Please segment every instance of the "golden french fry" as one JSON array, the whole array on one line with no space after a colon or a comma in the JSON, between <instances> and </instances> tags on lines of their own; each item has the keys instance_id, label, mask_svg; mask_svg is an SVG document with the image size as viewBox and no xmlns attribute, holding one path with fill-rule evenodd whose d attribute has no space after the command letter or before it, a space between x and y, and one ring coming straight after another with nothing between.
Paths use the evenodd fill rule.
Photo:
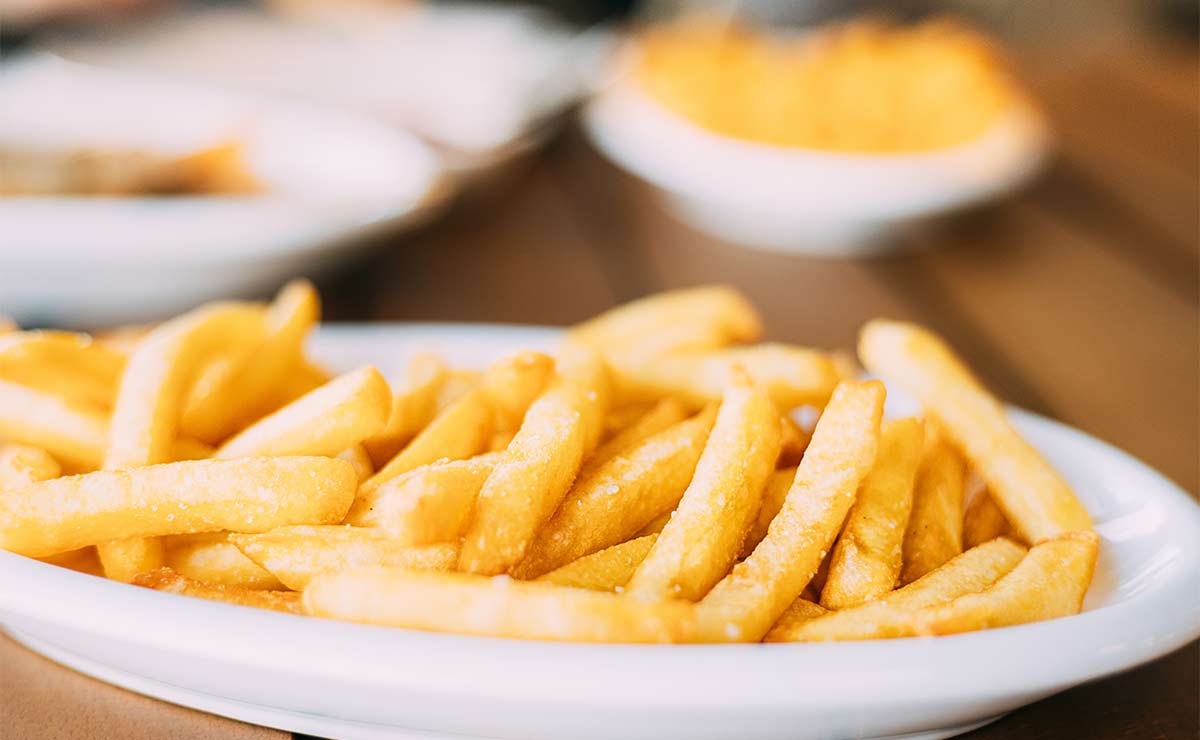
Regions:
<instances>
[{"instance_id":1,"label":"golden french fry","mask_svg":"<svg viewBox=\"0 0 1200 740\"><path fill-rule=\"evenodd\" d=\"M1012 570L1025 555L1026 549L1008 539L997 539L967 551L913 583L884 595L877 600L815 619L786 623L781 619L766 636L766 641L817 641L879 639L904 636L912 630L911 612L925 607L945 603L964 595L981 591Z\"/></svg>"},{"instance_id":2,"label":"golden french fry","mask_svg":"<svg viewBox=\"0 0 1200 740\"><path fill-rule=\"evenodd\" d=\"M258 346L247 352L236 352L224 358L223 369L207 383L198 383L185 404L179 427L182 433L212 444L218 443L276 408L273 397L276 388L300 362L305 336L320 317L320 300L314 287L307 280L297 280L286 285L267 309L264 320L264 336Z\"/></svg>"},{"instance_id":3,"label":"golden french fry","mask_svg":"<svg viewBox=\"0 0 1200 740\"><path fill-rule=\"evenodd\" d=\"M711 408L645 440L637 446L603 464L586 478L580 477L551 517L539 530L526 556L513 571L514 578L531 579L585 556L629 539L655 517L676 507L692 479L717 413L716 408Z\"/></svg>"},{"instance_id":4,"label":"golden french fry","mask_svg":"<svg viewBox=\"0 0 1200 740\"><path fill-rule=\"evenodd\" d=\"M649 402L645 403L638 403L624 404L614 408L610 408L605 418L605 424L604 439L607 440L638 421L656 406L658 402Z\"/></svg>"},{"instance_id":5,"label":"golden french fry","mask_svg":"<svg viewBox=\"0 0 1200 740\"><path fill-rule=\"evenodd\" d=\"M359 480L364 481L368 479L373 475L374 471L373 465L370 457L365 448L362 444L356 444L344 450L336 456L349 462L353 465Z\"/></svg>"},{"instance_id":6,"label":"golden french fry","mask_svg":"<svg viewBox=\"0 0 1200 740\"><path fill-rule=\"evenodd\" d=\"M98 469L103 461L108 436L108 418L99 412L74 406L60 397L0 379L0 439L44 449L61 462L70 471L88 471Z\"/></svg>"},{"instance_id":7,"label":"golden french fry","mask_svg":"<svg viewBox=\"0 0 1200 740\"><path fill-rule=\"evenodd\" d=\"M900 576L900 584L909 584L962 552L963 504L966 474L964 463L956 451L935 435L926 448L916 478L910 518L904 535L903 550L903 565Z\"/></svg>"},{"instance_id":8,"label":"golden french fry","mask_svg":"<svg viewBox=\"0 0 1200 740\"><path fill-rule=\"evenodd\" d=\"M435 573L383 568L372 568L325 575L315 578L304 591L303 602L306 612L316 616L408 628L525 639L594 642L657 643L686 641L690 633L692 611L689 605L673 601L647 603L614 594L556 586L551 584L459 573Z\"/></svg>"},{"instance_id":9,"label":"golden french fry","mask_svg":"<svg viewBox=\"0 0 1200 740\"><path fill-rule=\"evenodd\" d=\"M186 577L165 566L136 576L131 581L135 585L174 594L199 598L241 606L260 608L295 614L303 614L300 601L300 593L294 592L253 589L237 586L209 583Z\"/></svg>"},{"instance_id":10,"label":"golden french fry","mask_svg":"<svg viewBox=\"0 0 1200 740\"><path fill-rule=\"evenodd\" d=\"M982 592L964 595L948 603L923 609L913 614L912 633L918 635L938 635L1009 626L1057 618L1078 613L1093 576L1098 554L1099 538L1093 531L1087 530L1068 534L1035 545L1016 567Z\"/></svg>"},{"instance_id":11,"label":"golden french fry","mask_svg":"<svg viewBox=\"0 0 1200 740\"><path fill-rule=\"evenodd\" d=\"M59 396L73 404L105 410L111 407L124 364L125 358L86 335L52 331L12 332L0 337L0 379L18 383L37 390Z\"/></svg>"},{"instance_id":12,"label":"golden french fry","mask_svg":"<svg viewBox=\"0 0 1200 740\"><path fill-rule=\"evenodd\" d=\"M439 412L447 408L460 398L481 385L484 373L480 371L457 368L448 370L444 381L437 395L437 408Z\"/></svg>"},{"instance_id":13,"label":"golden french fry","mask_svg":"<svg viewBox=\"0 0 1200 740\"><path fill-rule=\"evenodd\" d=\"M218 448L213 457L224 459L255 457L299 455L317 455L334 456L376 433L386 425L391 406L390 388L375 367L366 366L337 378L250 426Z\"/></svg>"},{"instance_id":14,"label":"golden french fry","mask_svg":"<svg viewBox=\"0 0 1200 740\"><path fill-rule=\"evenodd\" d=\"M493 434L487 448L487 452L499 452L505 450L515 436L515 432L498 432Z\"/></svg>"},{"instance_id":15,"label":"golden french fry","mask_svg":"<svg viewBox=\"0 0 1200 740\"><path fill-rule=\"evenodd\" d=\"M598 446L585 462L578 476L579 480L586 480L598 469L610 460L633 449L646 439L682 421L688 415L683 405L674 399L664 399Z\"/></svg>"},{"instance_id":16,"label":"golden french fry","mask_svg":"<svg viewBox=\"0 0 1200 740\"><path fill-rule=\"evenodd\" d=\"M62 473L60 464L48 453L40 448L27 445L6 445L0 448L0 489L21 487L57 477Z\"/></svg>"},{"instance_id":17,"label":"golden french fry","mask_svg":"<svg viewBox=\"0 0 1200 740\"><path fill-rule=\"evenodd\" d=\"M749 557L718 583L698 606L697 617L704 639L732 641L759 641L804 589L834 541L853 502L859 485L869 472L876 456L885 389L878 381L842 383L838 386L815 428L813 437L781 510L772 520L767 535Z\"/></svg>"},{"instance_id":18,"label":"golden french fry","mask_svg":"<svg viewBox=\"0 0 1200 740\"><path fill-rule=\"evenodd\" d=\"M250 419L255 420L265 414L273 412L287 405L328 382L333 378L333 374L301 357L294 367L289 368L280 383L269 391L267 400L263 400L264 413Z\"/></svg>"},{"instance_id":19,"label":"golden french fry","mask_svg":"<svg viewBox=\"0 0 1200 740\"><path fill-rule=\"evenodd\" d=\"M275 576L244 555L230 540L230 534L225 531L192 535L182 535L166 538L164 542L166 566L187 578L216 584L254 589L282 589L283 585Z\"/></svg>"},{"instance_id":20,"label":"golden french fry","mask_svg":"<svg viewBox=\"0 0 1200 740\"><path fill-rule=\"evenodd\" d=\"M602 350L621 349L664 333L679 334L678 328L699 330L698 336L706 336L721 344L755 341L762 333L762 322L753 306L736 290L727 286L713 285L661 293L627 303L576 326L570 333L570 339L597 347Z\"/></svg>"},{"instance_id":21,"label":"golden french fry","mask_svg":"<svg viewBox=\"0 0 1200 740\"><path fill-rule=\"evenodd\" d=\"M607 365L599 354L586 345L567 341L560 346L556 356L556 367L560 378L584 390L579 399L584 435L583 458L587 458L594 452L604 433L604 419L611 401L611 378Z\"/></svg>"},{"instance_id":22,"label":"golden french fry","mask_svg":"<svg viewBox=\"0 0 1200 740\"><path fill-rule=\"evenodd\" d=\"M320 457L293 457L179 462L51 479L22 488L0 490L0 548L33 557L42 557L94 544L125 538L218 531L259 532L288 524L340 522L349 506L358 482L351 465L343 460Z\"/></svg>"},{"instance_id":23,"label":"golden french fry","mask_svg":"<svg viewBox=\"0 0 1200 740\"><path fill-rule=\"evenodd\" d=\"M622 591L657 539L657 535L649 535L630 540L587 555L540 576L536 580L562 586L601 591Z\"/></svg>"},{"instance_id":24,"label":"golden french fry","mask_svg":"<svg viewBox=\"0 0 1200 740\"><path fill-rule=\"evenodd\" d=\"M898 322L875 320L863 327L859 342L859 356L870 371L896 382L914 395L930 416L935 419L985 482L1010 522L1026 541L1035 543L1073 531L1092 528L1087 511L1059 475L1012 427L1001 404L982 387L963 363L939 337L924 328Z\"/></svg>"},{"instance_id":25,"label":"golden french fry","mask_svg":"<svg viewBox=\"0 0 1200 740\"><path fill-rule=\"evenodd\" d=\"M681 351L645 358L616 354L607 356L613 375L617 396L627 402L674 395L696 405L720 400L722 390L737 366L744 369L756 384L764 387L779 408L785 410L804 405L823 405L838 382L838 376L828 355L814 350L778 344L762 344L749 347L696 351Z\"/></svg>"},{"instance_id":26,"label":"golden french fry","mask_svg":"<svg viewBox=\"0 0 1200 740\"><path fill-rule=\"evenodd\" d=\"M906 528L913 503L915 477L922 457L923 425L919 419L906 418L882 423L877 456L873 467L861 485L832 552L828 574L821 592L821 605L828 609L840 610L874 599L892 590L900 577Z\"/></svg>"},{"instance_id":27,"label":"golden french fry","mask_svg":"<svg viewBox=\"0 0 1200 740\"><path fill-rule=\"evenodd\" d=\"M189 438L178 438L173 441L168 462L172 462L207 459L213 455L215 448L197 440Z\"/></svg>"},{"instance_id":28,"label":"golden french fry","mask_svg":"<svg viewBox=\"0 0 1200 740\"><path fill-rule=\"evenodd\" d=\"M795 477L797 468L793 466L777 470L771 474L764 489L761 503L755 519L742 546L741 559L747 557L766 535L771 522L781 509Z\"/></svg>"},{"instance_id":29,"label":"golden french fry","mask_svg":"<svg viewBox=\"0 0 1200 740\"><path fill-rule=\"evenodd\" d=\"M962 534L963 548L968 549L998 537L1015 537L1012 528L1004 514L989 492L985 490L979 492L964 511Z\"/></svg>"},{"instance_id":30,"label":"golden french fry","mask_svg":"<svg viewBox=\"0 0 1200 740\"><path fill-rule=\"evenodd\" d=\"M777 468L793 468L798 465L811 439L811 430L805 430L787 414L783 414L780 421L781 425L781 435L780 454L776 464Z\"/></svg>"},{"instance_id":31,"label":"golden french fry","mask_svg":"<svg viewBox=\"0 0 1200 740\"><path fill-rule=\"evenodd\" d=\"M643 537L648 535L661 533L674 514L674 508L656 517L635 534L636 537Z\"/></svg>"},{"instance_id":32,"label":"golden french fry","mask_svg":"<svg viewBox=\"0 0 1200 740\"><path fill-rule=\"evenodd\" d=\"M499 433L514 432L521 426L521 422L531 403L542 393L554 369L555 361L541 352L523 351L498 361L484 375L481 386L491 399L495 415L494 429Z\"/></svg>"},{"instance_id":33,"label":"golden french fry","mask_svg":"<svg viewBox=\"0 0 1200 740\"><path fill-rule=\"evenodd\" d=\"M520 428L477 496L474 516L465 535L458 566L460 570L487 575L505 573L522 560L539 527L550 517L566 495L579 470L589 444L598 438L605 409L603 399L607 395L602 366L565 368L571 375L561 377L541 396L531 404Z\"/></svg>"},{"instance_id":34,"label":"golden french fry","mask_svg":"<svg viewBox=\"0 0 1200 740\"><path fill-rule=\"evenodd\" d=\"M383 484L365 496L360 496L346 518L348 525L383 528L401 545L422 545L446 542L457 542L465 533L480 490L502 456L498 453L488 453L464 460L441 461L422 466Z\"/></svg>"},{"instance_id":35,"label":"golden french fry","mask_svg":"<svg viewBox=\"0 0 1200 740\"><path fill-rule=\"evenodd\" d=\"M451 571L458 557L458 545L446 543L415 547L402 545L385 531L347 526L301 526L281 527L261 534L234 534L229 538L247 557L275 576L290 589L301 590L314 578L322 574L367 566L385 566L419 570Z\"/></svg>"},{"instance_id":36,"label":"golden french fry","mask_svg":"<svg viewBox=\"0 0 1200 740\"><path fill-rule=\"evenodd\" d=\"M87 547L40 559L43 562L90 575L104 577L104 572L95 547Z\"/></svg>"},{"instance_id":37,"label":"golden french fry","mask_svg":"<svg viewBox=\"0 0 1200 740\"><path fill-rule=\"evenodd\" d=\"M779 448L779 413L763 389L750 384L743 378L736 378L726 391L714 424L695 469L695 473L672 517L629 583L629 592L643 599L678 597L689 600L699 599L726 573L738 554L761 501L763 489L774 467Z\"/></svg>"},{"instance_id":38,"label":"golden french fry","mask_svg":"<svg viewBox=\"0 0 1200 740\"><path fill-rule=\"evenodd\" d=\"M375 466L384 465L400 451L411 439L431 422L438 410L438 395L447 378L447 370L444 363L438 356L431 354L421 354L412 358L409 364L404 385L393 393L392 407L387 424L381 432L364 441L363 445Z\"/></svg>"},{"instance_id":39,"label":"golden french fry","mask_svg":"<svg viewBox=\"0 0 1200 740\"><path fill-rule=\"evenodd\" d=\"M108 350L126 359L132 351L137 342L141 340L150 330L153 326L145 325L126 325L97 332L94 336L94 340Z\"/></svg>"},{"instance_id":40,"label":"golden french fry","mask_svg":"<svg viewBox=\"0 0 1200 740\"><path fill-rule=\"evenodd\" d=\"M812 620L830 613L830 611L819 604L799 596L784 612L772 628L765 639L769 641L787 641L785 640L771 640L772 635L781 634L789 634L797 630L804 624Z\"/></svg>"}]
</instances>

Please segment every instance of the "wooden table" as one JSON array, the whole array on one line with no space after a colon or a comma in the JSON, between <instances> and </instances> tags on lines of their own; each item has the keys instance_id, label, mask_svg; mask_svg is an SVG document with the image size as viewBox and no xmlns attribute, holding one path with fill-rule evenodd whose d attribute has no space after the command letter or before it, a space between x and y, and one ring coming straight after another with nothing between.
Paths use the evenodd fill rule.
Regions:
<instances>
[{"instance_id":1,"label":"wooden table","mask_svg":"<svg viewBox=\"0 0 1200 740\"><path fill-rule=\"evenodd\" d=\"M798 258L744 250L690 232L663 213L645 188L616 171L588 149L577 132L569 130L542 156L482 197L464 204L415 236L381 239L373 257L323 282L329 320L439 320L568 324L647 292L700 283L729 282L751 295L766 316L770 338L849 349L863 320L882 315L921 321L944 333L1004 399L1072 424L1135 454L1195 494L1200 483L1197 461L1200 351L1200 260L1197 215L1200 187L1196 48L1117 41L1080 56L1061 51L1023 59L1060 137L1059 156L1040 183L999 205L898 235L902 253L870 260L846 261ZM1200 649L1194 644L1151 665L1049 698L971 734L970 738L1193 738L1197 737ZM62 674L34 689L47 705L89 707L85 724L71 711L34 713L0 725L0 737L70 737L68 727L95 728L107 711L112 728L128 712L137 712L142 737L284 737L149 701L110 703L110 691L0 641L0 667L19 658L30 676ZM0 682L0 691L29 691L30 678Z\"/></svg>"}]
</instances>

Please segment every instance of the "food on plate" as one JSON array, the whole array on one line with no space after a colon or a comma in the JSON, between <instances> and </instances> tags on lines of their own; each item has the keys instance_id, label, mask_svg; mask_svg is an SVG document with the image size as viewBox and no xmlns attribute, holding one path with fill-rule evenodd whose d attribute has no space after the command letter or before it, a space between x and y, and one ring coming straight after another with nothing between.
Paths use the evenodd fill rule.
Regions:
<instances>
[{"instance_id":1,"label":"food on plate","mask_svg":"<svg viewBox=\"0 0 1200 740\"><path fill-rule=\"evenodd\" d=\"M704 129L734 138L784 147L845 152L884 153L918 152L955 146L979 137L1010 108L1027 103L994 45L980 34L952 21L936 20L907 27L865 20L801 33L764 30L719 18L694 17L652 27L637 36L633 45L633 80L657 103Z\"/></svg>"},{"instance_id":2,"label":"food on plate","mask_svg":"<svg viewBox=\"0 0 1200 740\"><path fill-rule=\"evenodd\" d=\"M399 379L368 366L334 376L310 362L303 347L321 309L313 286L300 280L285 287L271 303L216 303L155 326L126 329L100 340L70 333L11 330L0 336L0 547L50 564L168 592L234 604L389 626L523 639L628 642L840 641L945 634L1061 617L1080 610L1100 547L1085 510L1064 483L1007 422L1002 409L936 335L913 325L872 321L859 339L863 364L885 380L857 381L844 358L799 346L759 344L762 322L743 296L714 285L643 298L573 328L553 353L514 348L481 372L427 353L410 355ZM899 383L923 405L916 418L882 419L887 382Z\"/></svg>"}]
</instances>

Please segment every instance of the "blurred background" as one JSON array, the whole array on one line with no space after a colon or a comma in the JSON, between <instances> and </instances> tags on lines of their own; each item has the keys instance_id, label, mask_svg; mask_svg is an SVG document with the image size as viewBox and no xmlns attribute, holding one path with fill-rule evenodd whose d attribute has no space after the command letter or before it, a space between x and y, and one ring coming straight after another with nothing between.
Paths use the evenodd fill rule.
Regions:
<instances>
[{"instance_id":1,"label":"blurred background","mask_svg":"<svg viewBox=\"0 0 1200 740\"><path fill-rule=\"evenodd\" d=\"M964 0L960 2L546 0L535 4L369 1L172 2L168 0L0 0L0 310L22 326L96 329L152 321L214 297L268 295L290 277L307 274L322 287L328 321L467 321L567 324L651 291L710 282L731 282L761 307L776 340L849 348L862 321L881 315L923 321L945 334L1005 399L1082 427L1146 460L1194 493L1197 488L1200 255L1200 105L1196 3L1158 0L1042 4L1026 0Z\"/></svg>"}]
</instances>

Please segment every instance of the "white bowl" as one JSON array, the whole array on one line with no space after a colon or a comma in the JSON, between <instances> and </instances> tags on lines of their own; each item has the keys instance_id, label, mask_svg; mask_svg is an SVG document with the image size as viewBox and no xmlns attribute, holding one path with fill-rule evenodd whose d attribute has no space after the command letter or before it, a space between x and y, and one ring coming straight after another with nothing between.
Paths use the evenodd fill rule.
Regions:
<instances>
[{"instance_id":1,"label":"white bowl","mask_svg":"<svg viewBox=\"0 0 1200 740\"><path fill-rule=\"evenodd\" d=\"M295 275L317 273L362 245L361 235L374 228L400 228L431 214L446 196L438 158L415 137L354 115L271 98L83 66L46 56L37 56L4 66L0 74L0 145L8 147L112 147L178 155L233 138L242 142L249 171L266 186L264 193L248 196L154 197L0 197L0 312L27 322L92 326L162 317L209 299L262 293Z\"/></svg>"},{"instance_id":2,"label":"white bowl","mask_svg":"<svg viewBox=\"0 0 1200 740\"><path fill-rule=\"evenodd\" d=\"M678 646L592 645L493 639L366 626L249 609L131 587L0 552L0 621L19 641L68 666L144 694L251 722L345 740L383 738L432 740L471 737L544 740L665 739L903 738L921 740L948 737L1069 687L1137 666L1200 636L1200 508L1179 489L1133 458L1077 431L1025 412L1012 411L1013 421L1067 478L1095 518L1103 542L1096 577L1080 615L1047 622L954 636L829 644ZM386 373L397 370L411 351L440 350L456 363L478 366L514 347L547 347L557 332L517 327L418 325L324 328L313 343L317 359L343 369L368 361L381 362Z\"/></svg>"},{"instance_id":3,"label":"white bowl","mask_svg":"<svg viewBox=\"0 0 1200 740\"><path fill-rule=\"evenodd\" d=\"M994 198L1024 183L1038 171L1048 149L1048 133L1040 116L1029 107L1013 107L975 141L938 151L908 154L855 154L788 148L739 140L710 132L661 106L629 79L621 79L597 96L584 110L584 127L595 147L623 168L654 186L677 217L701 231L730 242L763 249L819 255L867 254L887 248L886 231L896 224L957 209Z\"/></svg>"}]
</instances>

